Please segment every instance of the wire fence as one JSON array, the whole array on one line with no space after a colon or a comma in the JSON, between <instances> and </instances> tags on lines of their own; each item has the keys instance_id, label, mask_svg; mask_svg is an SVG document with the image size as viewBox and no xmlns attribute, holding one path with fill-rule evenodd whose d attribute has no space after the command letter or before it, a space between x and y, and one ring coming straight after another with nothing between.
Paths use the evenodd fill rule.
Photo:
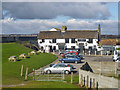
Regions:
<instances>
[{"instance_id":1,"label":"wire fence","mask_svg":"<svg viewBox=\"0 0 120 90\"><path fill-rule=\"evenodd\" d=\"M47 74L42 70L37 71L33 72L35 73L35 80L38 81L64 81L65 78L64 73L64 72L52 74Z\"/></svg>"}]
</instances>

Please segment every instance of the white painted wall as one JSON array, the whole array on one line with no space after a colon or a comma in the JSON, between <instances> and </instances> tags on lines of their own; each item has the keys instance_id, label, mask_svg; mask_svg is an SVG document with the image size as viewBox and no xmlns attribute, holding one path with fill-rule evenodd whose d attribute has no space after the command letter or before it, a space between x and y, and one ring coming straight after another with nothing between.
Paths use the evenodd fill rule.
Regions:
<instances>
[{"instance_id":1,"label":"white painted wall","mask_svg":"<svg viewBox=\"0 0 120 90\"><path fill-rule=\"evenodd\" d=\"M69 39L69 43L66 43L65 47L66 46L68 47L66 48L71 48L71 46L75 46L76 50L77 48L78 50L79 46L78 47L79 43L84 43L85 49L89 49L90 46L94 48L94 44L97 48L98 45L97 42L98 40L97 39L93 39L93 43L89 43L86 42L89 40L87 38L86 41L78 41L78 39L76 39L74 40L78 42L76 43L71 43L71 39ZM47 48L45 47L53 46L51 47L56 46L56 50L58 50L58 46L57 43L65 43L65 39L56 39L56 43L52 43L52 39L45 39L45 42L39 43L43 40L42 39L38 39L38 41L39 49L42 45L45 50ZM85 46L86 44L87 43L87 45L88 46ZM51 40L51 44L50 42ZM47 49L48 51L48 48Z\"/></svg>"}]
</instances>

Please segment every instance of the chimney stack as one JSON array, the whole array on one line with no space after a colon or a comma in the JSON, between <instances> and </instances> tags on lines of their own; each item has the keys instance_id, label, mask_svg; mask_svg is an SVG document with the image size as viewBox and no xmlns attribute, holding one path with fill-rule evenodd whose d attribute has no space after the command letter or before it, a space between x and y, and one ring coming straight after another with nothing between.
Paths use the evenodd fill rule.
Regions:
<instances>
[{"instance_id":1,"label":"chimney stack","mask_svg":"<svg viewBox=\"0 0 120 90\"><path fill-rule=\"evenodd\" d=\"M61 31L63 32L67 31L67 27L66 26L62 26L62 27Z\"/></svg>"},{"instance_id":2,"label":"chimney stack","mask_svg":"<svg viewBox=\"0 0 120 90\"><path fill-rule=\"evenodd\" d=\"M98 30L98 44L100 42L101 38L101 30L100 25L99 23Z\"/></svg>"}]
</instances>

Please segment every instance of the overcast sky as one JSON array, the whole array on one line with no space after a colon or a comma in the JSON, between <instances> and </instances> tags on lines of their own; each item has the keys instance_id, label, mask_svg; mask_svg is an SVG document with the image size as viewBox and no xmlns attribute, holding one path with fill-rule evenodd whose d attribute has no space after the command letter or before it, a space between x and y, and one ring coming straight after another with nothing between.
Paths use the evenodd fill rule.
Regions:
<instances>
[{"instance_id":1,"label":"overcast sky","mask_svg":"<svg viewBox=\"0 0 120 90\"><path fill-rule=\"evenodd\" d=\"M66 25L69 30L85 30L85 29L89 30L89 29L93 30L98 28L98 24L101 24L102 32L102 34L118 34L118 3L116 2L112 3L108 3L94 2L83 2L85 3L79 2L74 3L72 2L61 2L63 3L57 2L36 2L38 3L32 2L3 2L2 5L3 13L2 18L3 33L6 34L26 34L39 33L39 31L48 30L49 30L52 28L60 28L63 26L61 25Z\"/></svg>"}]
</instances>

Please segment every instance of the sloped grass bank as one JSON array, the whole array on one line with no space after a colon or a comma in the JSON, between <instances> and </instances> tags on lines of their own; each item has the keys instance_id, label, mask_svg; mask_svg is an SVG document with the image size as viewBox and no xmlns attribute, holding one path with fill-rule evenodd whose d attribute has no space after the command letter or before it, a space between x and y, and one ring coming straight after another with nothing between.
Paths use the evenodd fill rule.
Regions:
<instances>
[{"instance_id":1,"label":"sloped grass bank","mask_svg":"<svg viewBox=\"0 0 120 90\"><path fill-rule=\"evenodd\" d=\"M24 79L26 67L28 67L28 71L29 73L32 72L33 68L36 69L37 69L50 63L54 61L55 59L56 61L56 56L51 54L45 53L41 53L38 55L34 55L30 56L30 58L19 60L21 61L13 62L9 62L8 59L9 57L14 55L18 56L23 53L27 53L26 54L31 51L33 50L30 49L15 43L5 43L3 44L2 45L2 81L3 85L7 85L16 84L23 83L24 81ZM23 69L24 73L23 71L23 77L20 76L21 66L23 63L24 71Z\"/></svg>"}]
</instances>

